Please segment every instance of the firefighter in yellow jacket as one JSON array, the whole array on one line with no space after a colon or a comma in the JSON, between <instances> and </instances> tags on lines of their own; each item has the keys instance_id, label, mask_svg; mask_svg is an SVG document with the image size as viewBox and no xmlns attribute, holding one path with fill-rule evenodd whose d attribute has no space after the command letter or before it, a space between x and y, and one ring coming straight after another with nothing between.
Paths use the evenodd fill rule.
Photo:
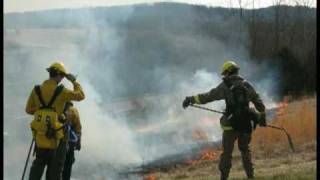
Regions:
<instances>
[{"instance_id":1,"label":"firefighter in yellow jacket","mask_svg":"<svg viewBox=\"0 0 320 180\"><path fill-rule=\"evenodd\" d=\"M80 84L76 80L75 76L67 72L65 68L63 63L59 62L54 62L47 70L49 73L49 79L45 80L42 84L32 90L26 105L26 112L31 115L35 114L45 106L49 104L52 109L59 115L63 114L64 107L66 102L71 100L75 101L79 101L84 100L85 96ZM61 139L63 138L59 136L56 147L47 146L49 147L43 149L42 145L46 142L37 142L37 135L36 137L36 143L35 149L36 157L32 164L29 177L30 180L40 180L42 176L45 166L47 166L46 177L47 180L60 180L62 175L62 171L65 158L66 150L66 142ZM70 81L73 85L73 90L70 90L62 86L63 85L58 86L64 77ZM60 93L54 98L53 98L56 94L58 87L62 87Z\"/></svg>"},{"instance_id":2,"label":"firefighter in yellow jacket","mask_svg":"<svg viewBox=\"0 0 320 180\"><path fill-rule=\"evenodd\" d=\"M64 114L68 125L67 129L68 133L68 149L62 175L62 180L70 180L72 168L73 163L75 162L74 151L75 150L76 150L80 151L81 147L81 130L82 126L81 125L79 113L77 109L76 109L71 101L68 101L65 106Z\"/></svg>"}]
</instances>

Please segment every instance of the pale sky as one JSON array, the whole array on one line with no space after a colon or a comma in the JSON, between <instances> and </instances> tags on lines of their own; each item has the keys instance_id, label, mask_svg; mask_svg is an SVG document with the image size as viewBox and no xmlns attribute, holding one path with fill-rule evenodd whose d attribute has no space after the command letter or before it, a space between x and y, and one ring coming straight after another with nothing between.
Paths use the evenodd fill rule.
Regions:
<instances>
[{"instance_id":1,"label":"pale sky","mask_svg":"<svg viewBox=\"0 0 320 180\"><path fill-rule=\"evenodd\" d=\"M273 5L277 1L283 2L283 4L296 5L296 2L302 2L300 3L306 2L312 6L312 7L316 7L316 0L168 0L164 1L158 0L4 0L4 13L11 12L21 12L30 11L51 9L64 8L69 8L90 7L105 6L124 5L140 3L168 2L179 2L184 3L204 5L208 6L233 7L239 7L239 1L242 1L243 7L246 8L252 8L252 2L255 1L255 8L267 7Z\"/></svg>"}]
</instances>

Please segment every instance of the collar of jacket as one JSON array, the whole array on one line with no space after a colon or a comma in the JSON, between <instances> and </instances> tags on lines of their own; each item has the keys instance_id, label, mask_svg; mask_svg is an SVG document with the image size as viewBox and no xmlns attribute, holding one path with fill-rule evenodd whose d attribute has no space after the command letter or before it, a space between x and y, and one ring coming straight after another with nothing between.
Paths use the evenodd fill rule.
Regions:
<instances>
[{"instance_id":1,"label":"collar of jacket","mask_svg":"<svg viewBox=\"0 0 320 180\"><path fill-rule=\"evenodd\" d=\"M44 81L44 84L48 84L57 85L59 84L53 79L48 79Z\"/></svg>"},{"instance_id":2,"label":"collar of jacket","mask_svg":"<svg viewBox=\"0 0 320 180\"><path fill-rule=\"evenodd\" d=\"M239 75L232 75L224 77L223 76L223 80L243 80L244 78Z\"/></svg>"}]
</instances>

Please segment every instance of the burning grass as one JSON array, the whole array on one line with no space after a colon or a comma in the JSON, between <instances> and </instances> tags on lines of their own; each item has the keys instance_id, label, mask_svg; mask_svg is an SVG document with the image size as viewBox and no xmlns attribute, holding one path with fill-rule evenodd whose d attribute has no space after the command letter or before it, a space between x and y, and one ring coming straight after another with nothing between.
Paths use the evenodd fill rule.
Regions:
<instances>
[{"instance_id":1,"label":"burning grass","mask_svg":"<svg viewBox=\"0 0 320 180\"><path fill-rule=\"evenodd\" d=\"M251 145L254 157L255 171L258 179L316 179L316 97L301 99L290 103L286 98L279 104L276 116L274 120L270 124L283 127L288 131L292 138L296 151L295 153L291 153L288 143L286 135L281 131L269 128L264 128L258 127L254 133ZM204 149L198 159L191 160L187 161L185 166L179 166L166 172L155 172L151 175L159 180L182 179L186 180L199 179L219 179L220 175L217 164L221 151L213 149ZM231 179L244 179L245 177L241 162L240 153L236 145L233 155L233 165L230 176ZM193 138L200 140L205 140L207 136L204 136L202 131L196 130L193 134Z\"/></svg>"},{"instance_id":2,"label":"burning grass","mask_svg":"<svg viewBox=\"0 0 320 180\"><path fill-rule=\"evenodd\" d=\"M316 165L316 101L315 97L307 98L292 102L285 98L278 106L275 118L269 124L277 126L284 127L290 134L297 152L291 153L286 136L283 132L275 129L258 127L253 135L251 144L254 158L253 159L257 175L257 179L296 179L315 179ZM208 146L199 153L198 158L191 159L182 164L174 166L164 171L160 169L155 170L144 176L143 180L178 179L219 179L220 174L217 165L221 152L220 148L216 149ZM245 178L242 166L240 153L236 145L233 155L233 167L230 175L231 179L240 179ZM192 133L192 139L200 141L208 141L208 134L200 128L196 128Z\"/></svg>"},{"instance_id":3,"label":"burning grass","mask_svg":"<svg viewBox=\"0 0 320 180\"><path fill-rule=\"evenodd\" d=\"M306 143L307 145L316 141L316 98L306 99L288 104L287 98L285 98L283 102L280 103L278 107L277 115L271 124L285 128L291 136L293 143L295 147L298 151L303 151ZM281 151L289 148L286 135L281 131L269 128L257 128L253 135L252 146L254 151L260 151L264 152L264 155L278 154L274 151Z\"/></svg>"},{"instance_id":4,"label":"burning grass","mask_svg":"<svg viewBox=\"0 0 320 180\"><path fill-rule=\"evenodd\" d=\"M151 173L147 175L142 179L145 180L157 180L155 173Z\"/></svg>"},{"instance_id":5,"label":"burning grass","mask_svg":"<svg viewBox=\"0 0 320 180\"><path fill-rule=\"evenodd\" d=\"M211 148L206 148L201 151L199 159L191 160L186 161L186 164L189 165L196 165L204 161L214 161L218 160L219 157L221 152L215 149Z\"/></svg>"}]
</instances>

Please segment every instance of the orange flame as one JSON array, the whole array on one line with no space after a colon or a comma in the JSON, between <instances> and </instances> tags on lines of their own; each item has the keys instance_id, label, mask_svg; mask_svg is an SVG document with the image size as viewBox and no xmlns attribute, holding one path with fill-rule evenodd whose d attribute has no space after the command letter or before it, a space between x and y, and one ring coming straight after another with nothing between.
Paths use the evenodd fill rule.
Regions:
<instances>
[{"instance_id":1,"label":"orange flame","mask_svg":"<svg viewBox=\"0 0 320 180\"><path fill-rule=\"evenodd\" d=\"M198 164L203 161L213 161L218 159L219 157L219 153L218 151L213 149L214 148L205 148L207 149L203 149L200 154L200 158L196 160L187 160L186 163L188 165L194 165Z\"/></svg>"},{"instance_id":2,"label":"orange flame","mask_svg":"<svg viewBox=\"0 0 320 180\"><path fill-rule=\"evenodd\" d=\"M279 103L278 103L276 115L276 119L277 119L284 115L286 110L288 106L288 97L284 97L283 101Z\"/></svg>"},{"instance_id":3,"label":"orange flame","mask_svg":"<svg viewBox=\"0 0 320 180\"><path fill-rule=\"evenodd\" d=\"M156 180L156 175L154 173L150 173L150 174L143 178L143 180Z\"/></svg>"},{"instance_id":4,"label":"orange flame","mask_svg":"<svg viewBox=\"0 0 320 180\"><path fill-rule=\"evenodd\" d=\"M209 161L217 160L219 156L218 157L218 152L211 148L209 148L202 150L201 155L200 161L201 160L211 160Z\"/></svg>"}]
</instances>

